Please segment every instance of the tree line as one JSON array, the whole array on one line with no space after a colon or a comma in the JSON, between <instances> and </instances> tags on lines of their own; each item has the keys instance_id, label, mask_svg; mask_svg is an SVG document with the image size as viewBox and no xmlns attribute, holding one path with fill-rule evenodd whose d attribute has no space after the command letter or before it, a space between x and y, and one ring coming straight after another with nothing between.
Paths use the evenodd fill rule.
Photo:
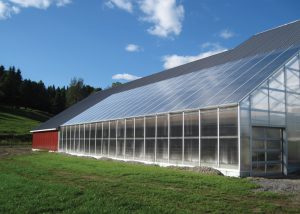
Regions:
<instances>
[{"instance_id":1,"label":"tree line","mask_svg":"<svg viewBox=\"0 0 300 214\"><path fill-rule=\"evenodd\" d=\"M17 69L13 66L7 69L3 66L0 65L0 104L7 105L18 108L19 107L31 108L36 109L54 114L56 114L62 111L68 107L83 99L93 93L102 89L100 88L95 88L89 85L84 84L83 79L79 78L73 78L70 83L68 87L57 87L53 85L46 87L43 81L33 81L29 79L23 79L20 69Z\"/></svg>"}]
</instances>

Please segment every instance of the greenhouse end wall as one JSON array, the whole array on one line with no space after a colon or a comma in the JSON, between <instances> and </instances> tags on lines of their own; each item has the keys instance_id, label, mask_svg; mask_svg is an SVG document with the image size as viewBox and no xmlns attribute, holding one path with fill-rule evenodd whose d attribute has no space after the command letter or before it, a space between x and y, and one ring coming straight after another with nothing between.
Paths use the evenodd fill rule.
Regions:
<instances>
[{"instance_id":1,"label":"greenhouse end wall","mask_svg":"<svg viewBox=\"0 0 300 214\"><path fill-rule=\"evenodd\" d=\"M281 68L248 97L240 103L241 145L241 174L248 175L265 175L281 172L286 174L300 169L300 70L299 53ZM281 145L275 144L279 140L283 141ZM278 168L280 163L281 169Z\"/></svg>"},{"instance_id":2,"label":"greenhouse end wall","mask_svg":"<svg viewBox=\"0 0 300 214\"><path fill-rule=\"evenodd\" d=\"M230 106L221 108L175 113L163 114L159 115L115 120L94 123L80 124L69 126L62 126L60 136L59 151L73 154L100 157L107 157L125 160L131 160L161 164L193 166L208 166L218 169L228 175L239 176L239 159L238 106Z\"/></svg>"}]
</instances>

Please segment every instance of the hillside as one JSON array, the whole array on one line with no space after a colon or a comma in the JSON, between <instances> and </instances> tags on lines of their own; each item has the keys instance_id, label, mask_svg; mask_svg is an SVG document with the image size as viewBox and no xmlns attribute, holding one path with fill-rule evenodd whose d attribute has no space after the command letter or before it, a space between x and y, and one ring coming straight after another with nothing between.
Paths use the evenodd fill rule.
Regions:
<instances>
[{"instance_id":1,"label":"hillside","mask_svg":"<svg viewBox=\"0 0 300 214\"><path fill-rule=\"evenodd\" d=\"M29 131L40 123L46 121L49 117L50 119L51 115L47 113L41 111L30 109L21 108L19 109L14 108L5 106L0 106L0 141L8 138L12 138L12 136L13 136L20 139L25 138L23 137L28 138L30 135Z\"/></svg>"}]
</instances>

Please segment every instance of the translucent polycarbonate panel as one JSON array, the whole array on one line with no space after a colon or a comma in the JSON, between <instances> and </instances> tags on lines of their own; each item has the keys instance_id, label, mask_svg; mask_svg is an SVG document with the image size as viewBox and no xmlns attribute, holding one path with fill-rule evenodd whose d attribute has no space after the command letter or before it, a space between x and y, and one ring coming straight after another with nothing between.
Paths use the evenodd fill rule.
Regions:
<instances>
[{"instance_id":1,"label":"translucent polycarbonate panel","mask_svg":"<svg viewBox=\"0 0 300 214\"><path fill-rule=\"evenodd\" d=\"M79 134L81 139L84 139L84 125L82 125L84 124L80 125L80 133Z\"/></svg>"},{"instance_id":2,"label":"translucent polycarbonate panel","mask_svg":"<svg viewBox=\"0 0 300 214\"><path fill-rule=\"evenodd\" d=\"M285 112L285 92L283 91L277 91L270 89L269 92L269 107L271 112Z\"/></svg>"},{"instance_id":3,"label":"translucent polycarbonate panel","mask_svg":"<svg viewBox=\"0 0 300 214\"><path fill-rule=\"evenodd\" d=\"M80 140L81 139L77 138L75 140L75 152L78 153L80 152Z\"/></svg>"},{"instance_id":4,"label":"translucent polycarbonate panel","mask_svg":"<svg viewBox=\"0 0 300 214\"><path fill-rule=\"evenodd\" d=\"M121 158L124 158L125 150L124 145L125 147L125 143L123 139L121 140L118 139L117 142L116 150L117 152L117 156Z\"/></svg>"},{"instance_id":5,"label":"translucent polycarbonate panel","mask_svg":"<svg viewBox=\"0 0 300 214\"><path fill-rule=\"evenodd\" d=\"M289 62L286 67L286 82L287 88L286 86L287 94L287 126L288 148L288 163L290 168L299 168L300 164L300 125L300 66L299 55Z\"/></svg>"},{"instance_id":6,"label":"translucent polycarbonate panel","mask_svg":"<svg viewBox=\"0 0 300 214\"><path fill-rule=\"evenodd\" d=\"M157 117L157 137L168 137L168 115L160 115L158 116Z\"/></svg>"},{"instance_id":7,"label":"translucent polycarbonate panel","mask_svg":"<svg viewBox=\"0 0 300 214\"><path fill-rule=\"evenodd\" d=\"M80 126L79 125L75 125L75 131L76 129L75 134L75 138L79 138L79 128Z\"/></svg>"},{"instance_id":8,"label":"translucent polycarbonate panel","mask_svg":"<svg viewBox=\"0 0 300 214\"><path fill-rule=\"evenodd\" d=\"M156 149L157 147L156 154L156 161L161 162L168 162L168 140L166 139L157 139L157 145Z\"/></svg>"},{"instance_id":9,"label":"translucent polycarbonate panel","mask_svg":"<svg viewBox=\"0 0 300 214\"><path fill-rule=\"evenodd\" d=\"M218 158L218 154L217 152L218 148L217 139L201 139L201 165L209 165L216 166L217 164Z\"/></svg>"},{"instance_id":10,"label":"translucent polycarbonate panel","mask_svg":"<svg viewBox=\"0 0 300 214\"><path fill-rule=\"evenodd\" d=\"M286 65L286 67L287 69L298 70L300 69L299 60L299 56L296 56L292 58Z\"/></svg>"},{"instance_id":11,"label":"translucent polycarbonate panel","mask_svg":"<svg viewBox=\"0 0 300 214\"><path fill-rule=\"evenodd\" d=\"M183 135L183 114L181 113L177 113L179 114L170 114L170 137L182 137Z\"/></svg>"},{"instance_id":12,"label":"translucent polycarbonate panel","mask_svg":"<svg viewBox=\"0 0 300 214\"><path fill-rule=\"evenodd\" d=\"M112 157L116 156L116 143L117 143L115 138L110 138L109 143L109 156Z\"/></svg>"},{"instance_id":13,"label":"translucent polycarbonate panel","mask_svg":"<svg viewBox=\"0 0 300 214\"><path fill-rule=\"evenodd\" d=\"M102 155L107 156L108 156L108 150L109 140L105 139L103 139L102 146Z\"/></svg>"},{"instance_id":14,"label":"translucent polycarbonate panel","mask_svg":"<svg viewBox=\"0 0 300 214\"><path fill-rule=\"evenodd\" d=\"M84 149L85 154L89 154L90 150L90 124L85 124L85 151Z\"/></svg>"},{"instance_id":15,"label":"translucent polycarbonate panel","mask_svg":"<svg viewBox=\"0 0 300 214\"><path fill-rule=\"evenodd\" d=\"M95 155L96 153L96 144L95 146L96 142L95 138L91 138L90 141L90 150L89 151L91 155Z\"/></svg>"},{"instance_id":16,"label":"translucent polycarbonate panel","mask_svg":"<svg viewBox=\"0 0 300 214\"><path fill-rule=\"evenodd\" d=\"M284 91L285 90L284 75L284 70L282 67L282 69L271 77L269 81L269 88L271 89L280 90Z\"/></svg>"},{"instance_id":17,"label":"translucent polycarbonate panel","mask_svg":"<svg viewBox=\"0 0 300 214\"><path fill-rule=\"evenodd\" d=\"M134 138L134 120L132 119L126 119L126 137L129 138Z\"/></svg>"},{"instance_id":18,"label":"translucent polycarbonate panel","mask_svg":"<svg viewBox=\"0 0 300 214\"><path fill-rule=\"evenodd\" d=\"M142 160L144 159L144 140L135 140L135 159Z\"/></svg>"},{"instance_id":19,"label":"translucent polycarbonate panel","mask_svg":"<svg viewBox=\"0 0 300 214\"><path fill-rule=\"evenodd\" d=\"M287 91L292 92L300 93L300 88L299 75L300 75L299 71L289 70L291 69L286 69L287 73L286 71L287 83Z\"/></svg>"},{"instance_id":20,"label":"translucent polycarbonate panel","mask_svg":"<svg viewBox=\"0 0 300 214\"><path fill-rule=\"evenodd\" d=\"M251 107L252 111L251 114L252 118L252 122L253 124L264 125L268 125L269 123L269 112L268 114L269 108L268 88L268 85L266 84L259 89L251 96L252 100L251 101Z\"/></svg>"},{"instance_id":21,"label":"translucent polycarbonate panel","mask_svg":"<svg viewBox=\"0 0 300 214\"><path fill-rule=\"evenodd\" d=\"M144 138L144 118L136 118L135 121L135 138Z\"/></svg>"},{"instance_id":22,"label":"translucent polycarbonate panel","mask_svg":"<svg viewBox=\"0 0 300 214\"><path fill-rule=\"evenodd\" d=\"M103 122L103 138L109 138L109 121L105 121L107 122Z\"/></svg>"},{"instance_id":23,"label":"translucent polycarbonate panel","mask_svg":"<svg viewBox=\"0 0 300 214\"><path fill-rule=\"evenodd\" d=\"M244 92L246 91L250 92L254 89L260 84L264 82L269 76L273 74L276 70L281 68L287 60L288 60L294 55L298 52L299 48L294 48L292 49L285 51L287 52L282 52L274 53L275 58L271 60L267 61L269 62L260 69L257 69L254 74L248 73L246 77L244 79L240 79L238 80L242 82L245 81L245 83L236 88L234 92L229 95L224 99L219 102L220 103L229 103L233 102L238 99L242 99L245 95ZM224 92L226 91L225 89Z\"/></svg>"},{"instance_id":24,"label":"translucent polycarbonate panel","mask_svg":"<svg viewBox=\"0 0 300 214\"><path fill-rule=\"evenodd\" d=\"M60 129L60 140L59 145L60 151L64 151L65 149L65 137L66 139L65 134L65 129L66 128L62 127Z\"/></svg>"},{"instance_id":25,"label":"translucent polycarbonate panel","mask_svg":"<svg viewBox=\"0 0 300 214\"><path fill-rule=\"evenodd\" d=\"M110 121L110 136L109 134L110 138L116 138L116 127L117 121Z\"/></svg>"},{"instance_id":26,"label":"translucent polycarbonate panel","mask_svg":"<svg viewBox=\"0 0 300 214\"><path fill-rule=\"evenodd\" d=\"M146 138L154 138L155 136L155 117L148 117L144 118L146 119Z\"/></svg>"},{"instance_id":27,"label":"translucent polycarbonate panel","mask_svg":"<svg viewBox=\"0 0 300 214\"><path fill-rule=\"evenodd\" d=\"M185 112L184 115L184 136L189 137L195 137L199 136L199 111L195 111L197 112Z\"/></svg>"},{"instance_id":28,"label":"translucent polycarbonate panel","mask_svg":"<svg viewBox=\"0 0 300 214\"><path fill-rule=\"evenodd\" d=\"M97 127L96 134L97 134L96 138L100 138L98 139L102 138L102 123L97 123Z\"/></svg>"},{"instance_id":29,"label":"translucent polycarbonate panel","mask_svg":"<svg viewBox=\"0 0 300 214\"><path fill-rule=\"evenodd\" d=\"M117 125L117 138L124 138L125 136L125 121L123 118L122 120L118 120Z\"/></svg>"},{"instance_id":30,"label":"translucent polycarbonate panel","mask_svg":"<svg viewBox=\"0 0 300 214\"><path fill-rule=\"evenodd\" d=\"M96 153L96 137L95 139L96 135L96 126L94 122L92 125L91 123L90 129L91 127L90 134L90 154L93 155Z\"/></svg>"},{"instance_id":31,"label":"translucent polycarbonate panel","mask_svg":"<svg viewBox=\"0 0 300 214\"><path fill-rule=\"evenodd\" d=\"M222 168L238 168L238 138L228 138L222 139L221 137L220 142L220 158L219 156L220 166Z\"/></svg>"},{"instance_id":32,"label":"translucent polycarbonate panel","mask_svg":"<svg viewBox=\"0 0 300 214\"><path fill-rule=\"evenodd\" d=\"M171 163L180 164L182 163L183 157L183 143L182 139L170 139L170 156L169 158Z\"/></svg>"},{"instance_id":33,"label":"translucent polycarbonate panel","mask_svg":"<svg viewBox=\"0 0 300 214\"><path fill-rule=\"evenodd\" d=\"M218 131L217 116L217 110L210 110L208 111L201 111L201 136L217 136Z\"/></svg>"},{"instance_id":34,"label":"translucent polycarbonate panel","mask_svg":"<svg viewBox=\"0 0 300 214\"><path fill-rule=\"evenodd\" d=\"M154 161L155 159L155 140L146 139L145 146L145 160L150 161Z\"/></svg>"},{"instance_id":35,"label":"translucent polycarbonate panel","mask_svg":"<svg viewBox=\"0 0 300 214\"><path fill-rule=\"evenodd\" d=\"M83 125L80 125L80 153L84 153L85 149L85 143L84 139L85 135L84 128L85 130L85 125L81 124Z\"/></svg>"},{"instance_id":36,"label":"translucent polycarbonate panel","mask_svg":"<svg viewBox=\"0 0 300 214\"><path fill-rule=\"evenodd\" d=\"M101 138L97 138L96 141L96 155L101 155L101 148L102 142L101 144L102 140Z\"/></svg>"},{"instance_id":37,"label":"translucent polycarbonate panel","mask_svg":"<svg viewBox=\"0 0 300 214\"><path fill-rule=\"evenodd\" d=\"M295 54L298 48L287 50L280 50L253 56L234 61L182 75L157 82L136 88L111 95L95 105L65 123L65 125L78 123L107 120L161 113L195 108L199 109L209 106L237 103L245 97L288 59Z\"/></svg>"},{"instance_id":38,"label":"translucent polycarbonate panel","mask_svg":"<svg viewBox=\"0 0 300 214\"><path fill-rule=\"evenodd\" d=\"M300 94L297 94L287 93L287 126L288 146L288 160L289 166L294 167L299 167L300 163L300 110Z\"/></svg>"},{"instance_id":39,"label":"translucent polycarbonate panel","mask_svg":"<svg viewBox=\"0 0 300 214\"><path fill-rule=\"evenodd\" d=\"M184 142L184 163L190 165L198 165L199 163L199 140L198 138L196 139L185 139Z\"/></svg>"},{"instance_id":40,"label":"translucent polycarbonate panel","mask_svg":"<svg viewBox=\"0 0 300 214\"><path fill-rule=\"evenodd\" d=\"M238 134L238 116L237 107L229 107L227 108L220 108L219 113L219 135L222 136L237 136Z\"/></svg>"},{"instance_id":41,"label":"translucent polycarbonate panel","mask_svg":"<svg viewBox=\"0 0 300 214\"><path fill-rule=\"evenodd\" d=\"M81 138L80 141L80 153L84 153L85 151L85 142L83 138Z\"/></svg>"},{"instance_id":42,"label":"translucent polycarbonate panel","mask_svg":"<svg viewBox=\"0 0 300 214\"><path fill-rule=\"evenodd\" d=\"M64 151L67 151L68 149L68 143L69 137L68 126L65 126L64 131L65 140L64 145Z\"/></svg>"},{"instance_id":43,"label":"translucent polycarbonate panel","mask_svg":"<svg viewBox=\"0 0 300 214\"><path fill-rule=\"evenodd\" d=\"M134 141L131 139L127 139L126 141L126 145L125 158L128 159L133 159L134 145Z\"/></svg>"}]
</instances>

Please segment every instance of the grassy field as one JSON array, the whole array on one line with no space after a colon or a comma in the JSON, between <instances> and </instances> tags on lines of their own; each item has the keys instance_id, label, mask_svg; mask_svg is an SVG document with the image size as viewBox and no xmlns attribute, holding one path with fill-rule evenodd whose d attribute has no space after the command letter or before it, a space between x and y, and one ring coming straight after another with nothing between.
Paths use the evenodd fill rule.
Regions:
<instances>
[{"instance_id":1,"label":"grassy field","mask_svg":"<svg viewBox=\"0 0 300 214\"><path fill-rule=\"evenodd\" d=\"M16 109L9 107L4 106L0 106L0 133L5 134L28 134L31 129L35 127L41 122L45 121L49 119L50 115L46 113L40 111L28 109Z\"/></svg>"},{"instance_id":2,"label":"grassy field","mask_svg":"<svg viewBox=\"0 0 300 214\"><path fill-rule=\"evenodd\" d=\"M211 175L205 175L173 169L154 166L146 166L139 164L131 164L119 162L74 157L53 153L38 152L32 154L13 156L0 159L0 213L52 213L56 212L75 213L194 213L250 213L254 212L263 213L300 213L300 204L293 202L293 197L267 192L254 192L256 186L247 179L242 179Z\"/></svg>"},{"instance_id":3,"label":"grassy field","mask_svg":"<svg viewBox=\"0 0 300 214\"><path fill-rule=\"evenodd\" d=\"M44 112L39 111L30 109L18 109L10 107L4 106L0 106L0 145L10 143L24 142L25 141L30 142L30 135L29 131L40 123L46 121L51 115Z\"/></svg>"}]
</instances>

